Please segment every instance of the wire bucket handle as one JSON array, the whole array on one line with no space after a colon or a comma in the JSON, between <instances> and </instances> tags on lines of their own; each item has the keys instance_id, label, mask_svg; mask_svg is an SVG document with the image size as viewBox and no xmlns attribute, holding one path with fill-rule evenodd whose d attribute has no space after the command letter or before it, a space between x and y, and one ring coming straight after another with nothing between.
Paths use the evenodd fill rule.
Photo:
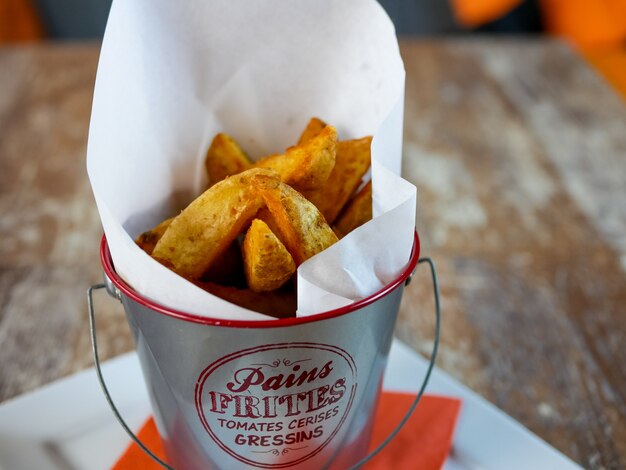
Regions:
<instances>
[{"instance_id":1,"label":"wire bucket handle","mask_svg":"<svg viewBox=\"0 0 626 470\"><path fill-rule=\"evenodd\" d=\"M121 296L115 287L105 276L106 283L92 285L88 290L87 295L90 333L94 363L99 382L106 399L113 413L120 424L129 436L144 452L165 469L174 470L174 468L155 455L151 450L147 448L128 426L115 405L109 392L102 374L98 350L93 302L93 291L105 288L113 296L121 300ZM428 367L418 394L404 417L386 439L370 453L349 469L357 469L366 464L386 447L396 436L409 419L415 409L418 405L429 381L437 355L440 335L440 294L437 274L434 262L428 257L418 259L418 264L427 263L430 268L433 286L435 301L436 325L434 343ZM415 271L405 280L405 285L409 285Z\"/></svg>"}]
</instances>

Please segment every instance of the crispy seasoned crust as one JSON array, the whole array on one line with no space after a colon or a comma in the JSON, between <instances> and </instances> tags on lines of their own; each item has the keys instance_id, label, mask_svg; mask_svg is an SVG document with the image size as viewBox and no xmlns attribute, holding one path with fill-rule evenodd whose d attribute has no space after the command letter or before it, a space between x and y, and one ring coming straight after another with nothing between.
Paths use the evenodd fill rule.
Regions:
<instances>
[{"instance_id":1,"label":"crispy seasoned crust","mask_svg":"<svg viewBox=\"0 0 626 470\"><path fill-rule=\"evenodd\" d=\"M191 279L198 279L227 248L251 221L264 204L264 200L254 188L252 182L257 176L278 182L278 175L270 169L251 169L237 175L229 177L208 189L175 218L156 245L152 254L154 258L182 276Z\"/></svg>"},{"instance_id":2,"label":"crispy seasoned crust","mask_svg":"<svg viewBox=\"0 0 626 470\"><path fill-rule=\"evenodd\" d=\"M250 168L252 164L246 154L232 137L224 133L219 133L214 138L207 152L205 159L205 167L209 181L209 187L230 176L240 173Z\"/></svg>"},{"instance_id":3,"label":"crispy seasoned crust","mask_svg":"<svg viewBox=\"0 0 626 470\"><path fill-rule=\"evenodd\" d=\"M298 145L302 144L310 140L319 134L327 125L324 121L316 117L311 118L306 127L299 138Z\"/></svg>"},{"instance_id":4,"label":"crispy seasoned crust","mask_svg":"<svg viewBox=\"0 0 626 470\"><path fill-rule=\"evenodd\" d=\"M261 176L252 181L265 202L274 221L280 238L298 266L304 261L332 245L337 241L337 237L326 222L323 216L313 204L288 185L265 177Z\"/></svg>"},{"instance_id":5,"label":"crispy seasoned crust","mask_svg":"<svg viewBox=\"0 0 626 470\"><path fill-rule=\"evenodd\" d=\"M257 168L270 168L279 173L282 181L300 192L314 190L320 188L325 184L333 169L335 162L337 143L337 133L335 128L327 125L318 135L302 144L290 147L284 155L271 155L260 160L253 165Z\"/></svg>"}]
</instances>

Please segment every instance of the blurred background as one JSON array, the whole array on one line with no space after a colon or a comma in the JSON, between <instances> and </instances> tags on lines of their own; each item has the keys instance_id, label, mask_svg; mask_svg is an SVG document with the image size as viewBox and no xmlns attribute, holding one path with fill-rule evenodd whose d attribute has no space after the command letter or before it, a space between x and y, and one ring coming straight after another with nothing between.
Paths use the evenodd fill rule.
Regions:
<instances>
[{"instance_id":1,"label":"blurred background","mask_svg":"<svg viewBox=\"0 0 626 470\"><path fill-rule=\"evenodd\" d=\"M572 44L619 90L626 96L626 0L379 0L394 22L399 36L461 35L482 34L548 35L560 37ZM103 35L111 0L0 0L0 43L14 43L47 40L99 40Z\"/></svg>"}]
</instances>

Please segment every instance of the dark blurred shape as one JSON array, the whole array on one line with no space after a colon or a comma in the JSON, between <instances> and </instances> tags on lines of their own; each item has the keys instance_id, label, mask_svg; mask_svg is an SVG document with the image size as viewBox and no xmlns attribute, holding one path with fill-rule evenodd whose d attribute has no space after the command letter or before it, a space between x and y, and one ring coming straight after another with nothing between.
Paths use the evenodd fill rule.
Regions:
<instances>
[{"instance_id":1,"label":"dark blurred shape","mask_svg":"<svg viewBox=\"0 0 626 470\"><path fill-rule=\"evenodd\" d=\"M39 14L39 19L48 37L55 39L102 39L112 0L7 0L9 4L24 2L34 4ZM459 24L453 10L454 0L378 0L394 22L398 35L412 35L423 36L468 31L468 26ZM541 30L541 21L539 0L527 0L502 17L479 27L475 31L484 32L533 32ZM13 16L4 15L6 19Z\"/></svg>"},{"instance_id":2,"label":"dark blurred shape","mask_svg":"<svg viewBox=\"0 0 626 470\"><path fill-rule=\"evenodd\" d=\"M526 0L502 17L494 21L485 24L475 29L476 32L513 34L514 33L538 33L544 30L540 5L539 0Z\"/></svg>"},{"instance_id":3,"label":"dark blurred shape","mask_svg":"<svg viewBox=\"0 0 626 470\"><path fill-rule=\"evenodd\" d=\"M448 0L378 0L386 11L394 23L398 35L431 35L443 33L458 32L460 29L456 22L450 5Z\"/></svg>"},{"instance_id":4,"label":"dark blurred shape","mask_svg":"<svg viewBox=\"0 0 626 470\"><path fill-rule=\"evenodd\" d=\"M99 39L103 36L112 0L34 0L38 8L41 20L47 33L48 37L58 39Z\"/></svg>"}]
</instances>

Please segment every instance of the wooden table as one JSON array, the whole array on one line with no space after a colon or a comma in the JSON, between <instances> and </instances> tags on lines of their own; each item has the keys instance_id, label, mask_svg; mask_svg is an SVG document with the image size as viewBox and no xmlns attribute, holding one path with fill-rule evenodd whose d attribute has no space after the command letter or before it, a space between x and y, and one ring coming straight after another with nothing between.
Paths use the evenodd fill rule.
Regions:
<instances>
[{"instance_id":1,"label":"wooden table","mask_svg":"<svg viewBox=\"0 0 626 470\"><path fill-rule=\"evenodd\" d=\"M586 468L618 469L626 466L626 116L624 102L574 53L561 43L541 41L442 40L401 42L407 71L404 176L419 186L418 225L425 253L438 262L443 294L443 339L437 364ZM90 107L98 55L98 45L62 45L0 49L0 328L0 400L4 400L91 365L84 289L102 278L97 254L101 228L85 172L85 155ZM421 269L405 296L396 334L422 353L431 351L433 322L429 277ZM103 295L98 301L99 325L103 356L112 357L133 348L121 307Z\"/></svg>"}]
</instances>

